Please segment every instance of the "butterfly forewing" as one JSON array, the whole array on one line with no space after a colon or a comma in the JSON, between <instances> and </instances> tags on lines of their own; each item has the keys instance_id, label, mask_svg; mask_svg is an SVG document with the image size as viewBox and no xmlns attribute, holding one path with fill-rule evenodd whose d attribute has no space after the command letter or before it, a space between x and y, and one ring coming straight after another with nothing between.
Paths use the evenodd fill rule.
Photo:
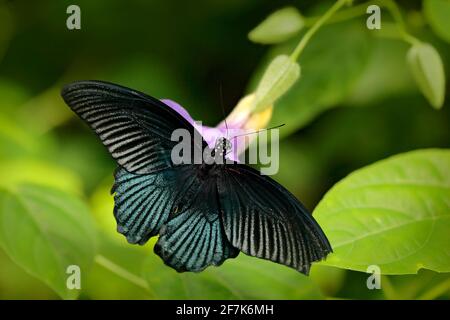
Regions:
<instances>
[{"instance_id":1,"label":"butterfly forewing","mask_svg":"<svg viewBox=\"0 0 450 320\"><path fill-rule=\"evenodd\" d=\"M192 135L191 147L203 149L206 144L202 139L200 145L196 145L193 138L197 133L191 124L169 107L160 101L144 94L121 86L99 81L81 81L65 86L62 91L63 98L76 114L80 116L97 134L110 153L120 166L124 167L127 171L140 174L155 172L172 167L171 154L172 149L177 142L171 140L172 132L177 129L186 129Z\"/></svg>"}]
</instances>

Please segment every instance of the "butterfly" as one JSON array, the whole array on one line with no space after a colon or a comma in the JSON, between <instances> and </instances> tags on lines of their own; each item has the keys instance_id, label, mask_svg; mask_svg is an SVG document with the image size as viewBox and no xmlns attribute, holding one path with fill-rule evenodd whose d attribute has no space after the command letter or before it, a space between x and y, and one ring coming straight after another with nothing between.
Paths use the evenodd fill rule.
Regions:
<instances>
[{"instance_id":1,"label":"butterfly","mask_svg":"<svg viewBox=\"0 0 450 320\"><path fill-rule=\"evenodd\" d=\"M227 259L236 257L240 251L251 256L269 260L295 269L307 275L312 262L324 259L332 250L329 241L311 214L290 192L274 180L251 167L241 163L187 163L175 164L171 158L171 151L178 142L170 139L175 129L185 129L194 137L199 132L185 118L161 101L138 91L114 84L100 81L80 81L66 85L62 90L61 95L68 106L93 129L118 165L114 175L115 182L111 192L114 196L114 215L117 222L117 231L125 236L129 243L143 245L152 237L160 235L153 250L166 264L179 272L189 271L198 272L211 265L219 266ZM193 148L211 151L212 156L225 157L230 142L223 137L217 140L215 149L211 150L205 141L192 138L189 142Z\"/></svg>"}]
</instances>

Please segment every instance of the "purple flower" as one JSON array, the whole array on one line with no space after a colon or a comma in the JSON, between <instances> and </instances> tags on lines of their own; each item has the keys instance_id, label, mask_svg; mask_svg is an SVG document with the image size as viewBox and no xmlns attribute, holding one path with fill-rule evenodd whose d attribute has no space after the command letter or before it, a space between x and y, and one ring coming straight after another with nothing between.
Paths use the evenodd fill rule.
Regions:
<instances>
[{"instance_id":1,"label":"purple flower","mask_svg":"<svg viewBox=\"0 0 450 320\"><path fill-rule=\"evenodd\" d=\"M221 122L215 127L204 126L194 120L190 115L187 110L177 103L168 99L161 99L161 101L177 112L198 130L210 148L214 148L217 138L225 137L230 140L232 147L231 151L226 157L231 160L239 162L239 155L244 152L256 135L249 135L245 136L246 133L257 131L265 127L270 119L272 112L272 105L259 113L252 113L252 103L254 96L250 95L243 98L226 119L226 125L225 120Z\"/></svg>"}]
</instances>

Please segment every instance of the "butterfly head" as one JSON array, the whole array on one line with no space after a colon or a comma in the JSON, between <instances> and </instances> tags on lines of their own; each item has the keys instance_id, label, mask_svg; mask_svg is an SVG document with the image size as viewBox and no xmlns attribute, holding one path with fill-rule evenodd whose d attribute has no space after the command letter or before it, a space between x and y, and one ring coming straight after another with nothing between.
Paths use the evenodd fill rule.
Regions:
<instances>
[{"instance_id":1,"label":"butterfly head","mask_svg":"<svg viewBox=\"0 0 450 320\"><path fill-rule=\"evenodd\" d=\"M214 150L215 155L218 155L222 157L226 157L224 156L231 150L232 146L231 141L225 138L226 137L221 137L217 139L216 140Z\"/></svg>"}]
</instances>

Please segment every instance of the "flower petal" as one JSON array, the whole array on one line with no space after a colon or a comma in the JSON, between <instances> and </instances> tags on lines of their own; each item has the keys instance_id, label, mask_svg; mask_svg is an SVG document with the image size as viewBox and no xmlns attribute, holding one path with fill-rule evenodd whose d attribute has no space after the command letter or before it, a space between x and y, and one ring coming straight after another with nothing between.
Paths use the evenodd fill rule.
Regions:
<instances>
[{"instance_id":1,"label":"flower petal","mask_svg":"<svg viewBox=\"0 0 450 320\"><path fill-rule=\"evenodd\" d=\"M270 106L262 111L254 113L252 109L255 95L251 94L241 99L237 105L226 119L218 124L215 128L201 125L201 122L196 122L190 115L187 110L183 108L180 104L168 99L160 100L182 116L197 129L210 148L214 148L217 139L224 137L230 140L232 148L226 157L231 160L240 162L238 156L245 151L249 145L257 136L256 134L245 135L265 128L270 120L272 114L273 106Z\"/></svg>"},{"instance_id":2,"label":"flower petal","mask_svg":"<svg viewBox=\"0 0 450 320\"><path fill-rule=\"evenodd\" d=\"M185 109L179 104L171 100L167 99L162 99L159 101L161 101L172 109L176 111L178 113L190 123L191 123L193 126L195 121L194 120L190 115L186 109Z\"/></svg>"}]
</instances>

